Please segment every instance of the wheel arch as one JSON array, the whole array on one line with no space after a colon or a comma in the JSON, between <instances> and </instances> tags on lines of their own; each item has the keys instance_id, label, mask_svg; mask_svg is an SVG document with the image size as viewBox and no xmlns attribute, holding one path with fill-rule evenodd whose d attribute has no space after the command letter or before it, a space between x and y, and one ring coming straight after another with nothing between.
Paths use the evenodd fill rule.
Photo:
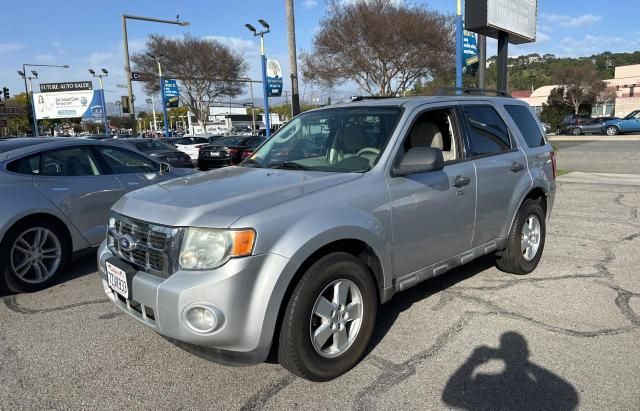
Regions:
<instances>
[{"instance_id":1,"label":"wheel arch","mask_svg":"<svg viewBox=\"0 0 640 411\"><path fill-rule=\"evenodd\" d=\"M64 235L67 244L69 255L74 251L74 239L67 225L63 220L53 214L42 212L36 212L38 213L29 214L21 217L12 222L5 232L0 243L3 248L7 245L5 244L6 238L6 234L19 225L34 220L47 221L56 225L61 231L62 235Z\"/></svg>"},{"instance_id":2,"label":"wheel arch","mask_svg":"<svg viewBox=\"0 0 640 411\"><path fill-rule=\"evenodd\" d=\"M507 233L510 233L514 223L517 214L526 200L531 199L535 200L540 202L546 217L548 214L548 191L540 186L535 186L529 190L525 196L521 199L511 219Z\"/></svg>"}]
</instances>

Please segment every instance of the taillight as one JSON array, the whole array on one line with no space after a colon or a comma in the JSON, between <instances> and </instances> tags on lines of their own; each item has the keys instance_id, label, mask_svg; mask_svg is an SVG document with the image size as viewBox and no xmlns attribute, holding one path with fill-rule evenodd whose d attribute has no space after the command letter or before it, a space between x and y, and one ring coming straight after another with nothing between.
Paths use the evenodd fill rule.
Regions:
<instances>
[{"instance_id":1,"label":"taillight","mask_svg":"<svg viewBox=\"0 0 640 411\"><path fill-rule=\"evenodd\" d=\"M208 145L206 144L201 144L193 146L198 149L200 149Z\"/></svg>"},{"instance_id":2,"label":"taillight","mask_svg":"<svg viewBox=\"0 0 640 411\"><path fill-rule=\"evenodd\" d=\"M230 156L234 156L237 155L240 150L233 148L229 148L228 151Z\"/></svg>"},{"instance_id":3,"label":"taillight","mask_svg":"<svg viewBox=\"0 0 640 411\"><path fill-rule=\"evenodd\" d=\"M253 151L254 150L244 150L241 154L241 159L243 160L252 155Z\"/></svg>"},{"instance_id":4,"label":"taillight","mask_svg":"<svg viewBox=\"0 0 640 411\"><path fill-rule=\"evenodd\" d=\"M552 150L550 154L551 158L552 167L553 175L553 179L555 180L557 176L557 166L555 152L553 151Z\"/></svg>"}]
</instances>

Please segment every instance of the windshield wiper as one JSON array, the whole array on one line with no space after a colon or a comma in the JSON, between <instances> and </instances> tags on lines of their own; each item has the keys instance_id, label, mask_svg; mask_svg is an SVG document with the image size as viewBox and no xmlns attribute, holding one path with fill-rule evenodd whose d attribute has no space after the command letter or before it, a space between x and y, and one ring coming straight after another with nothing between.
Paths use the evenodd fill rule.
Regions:
<instances>
[{"instance_id":1,"label":"windshield wiper","mask_svg":"<svg viewBox=\"0 0 640 411\"><path fill-rule=\"evenodd\" d=\"M303 170L310 170L309 168L301 164L289 161L280 161L282 162L277 162L266 165L266 167L276 169L282 169Z\"/></svg>"},{"instance_id":2,"label":"windshield wiper","mask_svg":"<svg viewBox=\"0 0 640 411\"><path fill-rule=\"evenodd\" d=\"M255 160L251 159L252 158L247 158L239 165L241 166L245 166L249 167L262 168L263 166L263 165Z\"/></svg>"}]
</instances>

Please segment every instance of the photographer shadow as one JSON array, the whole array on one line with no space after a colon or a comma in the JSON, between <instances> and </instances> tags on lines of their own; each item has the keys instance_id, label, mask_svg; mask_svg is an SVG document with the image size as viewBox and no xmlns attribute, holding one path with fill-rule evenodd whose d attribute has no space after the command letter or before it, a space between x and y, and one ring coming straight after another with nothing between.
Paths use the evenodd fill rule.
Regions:
<instances>
[{"instance_id":1,"label":"photographer shadow","mask_svg":"<svg viewBox=\"0 0 640 411\"><path fill-rule=\"evenodd\" d=\"M570 383L549 371L529 361L529 351L526 339L517 332L507 332L501 336L499 349L495 349L485 346L478 347L466 361L453 375L449 380L442 395L442 400L451 407L468 410L517 410L571 410L576 408L579 402L578 393ZM504 361L504 372L499 374L477 373L475 369L493 359Z\"/></svg>"}]
</instances>

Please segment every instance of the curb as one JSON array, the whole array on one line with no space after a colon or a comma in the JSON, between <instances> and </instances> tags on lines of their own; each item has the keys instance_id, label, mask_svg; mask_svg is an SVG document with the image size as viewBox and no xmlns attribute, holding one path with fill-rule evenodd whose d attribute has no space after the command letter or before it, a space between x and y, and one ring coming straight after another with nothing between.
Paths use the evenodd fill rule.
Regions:
<instances>
[{"instance_id":1,"label":"curb","mask_svg":"<svg viewBox=\"0 0 640 411\"><path fill-rule=\"evenodd\" d=\"M579 136L547 136L547 139L551 142L601 142L624 141L640 141L640 135L621 135L609 137L610 136L586 136L583 135Z\"/></svg>"},{"instance_id":2,"label":"curb","mask_svg":"<svg viewBox=\"0 0 640 411\"><path fill-rule=\"evenodd\" d=\"M569 173L556 178L556 182L575 183L595 184L612 185L640 186L640 175L636 174L622 174L600 173L574 172L569 172Z\"/></svg>"}]
</instances>

